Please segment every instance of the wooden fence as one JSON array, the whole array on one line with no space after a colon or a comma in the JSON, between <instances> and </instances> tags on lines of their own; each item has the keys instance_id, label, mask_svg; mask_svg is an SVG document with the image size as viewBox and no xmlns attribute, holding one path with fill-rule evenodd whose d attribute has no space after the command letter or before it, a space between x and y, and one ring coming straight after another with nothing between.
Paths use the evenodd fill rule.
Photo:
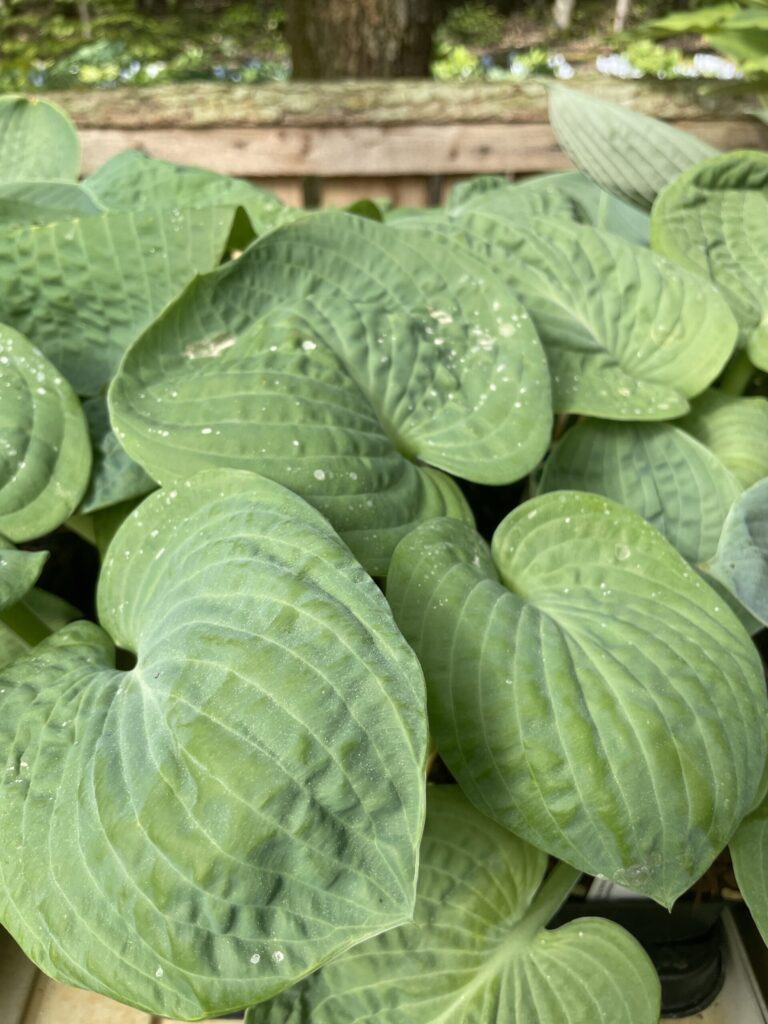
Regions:
<instances>
[{"instance_id":1,"label":"wooden fence","mask_svg":"<svg viewBox=\"0 0 768 1024\"><path fill-rule=\"evenodd\" d=\"M515 176L565 169L572 166L558 146L547 121L546 89L536 83L447 83L394 81L236 86L209 83L144 89L49 94L72 115L81 133L85 174L125 148L138 148L151 155L247 178L273 190L290 204L301 206L341 205L364 196L383 196L400 205L438 205L455 182L476 174L496 173ZM688 82L664 86L586 76L579 78L579 87L672 122L722 149L743 147L768 148L768 128L749 114L745 99L702 97Z\"/></svg>"}]
</instances>

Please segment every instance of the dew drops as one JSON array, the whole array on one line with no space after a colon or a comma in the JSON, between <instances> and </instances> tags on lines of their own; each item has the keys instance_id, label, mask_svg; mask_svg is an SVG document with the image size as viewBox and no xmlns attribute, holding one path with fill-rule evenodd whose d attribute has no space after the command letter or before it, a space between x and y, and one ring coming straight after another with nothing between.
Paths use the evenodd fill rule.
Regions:
<instances>
[{"instance_id":1,"label":"dew drops","mask_svg":"<svg viewBox=\"0 0 768 1024\"><path fill-rule=\"evenodd\" d=\"M162 966L158 966L155 972L155 976L158 978L162 978L164 973Z\"/></svg>"},{"instance_id":2,"label":"dew drops","mask_svg":"<svg viewBox=\"0 0 768 1024\"><path fill-rule=\"evenodd\" d=\"M304 340L301 344L302 349L306 351L311 351L317 348L317 346L315 342L311 340Z\"/></svg>"},{"instance_id":3,"label":"dew drops","mask_svg":"<svg viewBox=\"0 0 768 1024\"><path fill-rule=\"evenodd\" d=\"M201 434L206 435L208 435L212 433L212 428L210 427L206 427L201 429Z\"/></svg>"},{"instance_id":4,"label":"dew drops","mask_svg":"<svg viewBox=\"0 0 768 1024\"><path fill-rule=\"evenodd\" d=\"M615 556L618 561L625 561L631 556L631 550L626 544L616 544L614 550Z\"/></svg>"},{"instance_id":5,"label":"dew drops","mask_svg":"<svg viewBox=\"0 0 768 1024\"><path fill-rule=\"evenodd\" d=\"M313 473L314 478L319 481L324 481L326 474L322 469L315 469Z\"/></svg>"},{"instance_id":6,"label":"dew drops","mask_svg":"<svg viewBox=\"0 0 768 1024\"><path fill-rule=\"evenodd\" d=\"M281 950L277 950L272 953L271 957L272 961L276 964L281 963L285 959L285 955Z\"/></svg>"},{"instance_id":7,"label":"dew drops","mask_svg":"<svg viewBox=\"0 0 768 1024\"><path fill-rule=\"evenodd\" d=\"M254 953L250 958L250 963L255 965L259 963L261 959L261 957L259 953Z\"/></svg>"}]
</instances>

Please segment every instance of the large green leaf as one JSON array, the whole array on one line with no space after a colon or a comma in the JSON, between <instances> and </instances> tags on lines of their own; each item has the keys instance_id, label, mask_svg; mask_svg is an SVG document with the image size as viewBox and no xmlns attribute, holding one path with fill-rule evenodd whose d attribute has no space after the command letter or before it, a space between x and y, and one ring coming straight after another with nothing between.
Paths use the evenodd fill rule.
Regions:
<instances>
[{"instance_id":1,"label":"large green leaf","mask_svg":"<svg viewBox=\"0 0 768 1024\"><path fill-rule=\"evenodd\" d=\"M80 160L80 144L73 124L63 110L47 101L16 96L2 96L0 100L0 181L25 181L36 179L76 180L79 174Z\"/></svg>"},{"instance_id":2,"label":"large green leaf","mask_svg":"<svg viewBox=\"0 0 768 1024\"><path fill-rule=\"evenodd\" d=\"M231 206L244 208L258 235L302 213L287 207L274 195L243 180L230 177L198 167L181 165L149 157L137 150L127 150L113 157L86 180L85 187L102 204L109 209L131 211L146 207L156 208L171 207L180 209Z\"/></svg>"},{"instance_id":3,"label":"large green leaf","mask_svg":"<svg viewBox=\"0 0 768 1024\"><path fill-rule=\"evenodd\" d=\"M0 230L21 225L44 225L83 216L91 216L102 212L102 208L86 190L75 183L40 181L0 182Z\"/></svg>"},{"instance_id":4,"label":"large green leaf","mask_svg":"<svg viewBox=\"0 0 768 1024\"><path fill-rule=\"evenodd\" d=\"M553 84L549 89L549 118L558 142L577 167L603 188L632 204L649 209L661 189L681 172L696 163L715 154L717 150L690 134L658 120L590 95L586 92Z\"/></svg>"},{"instance_id":5,"label":"large green leaf","mask_svg":"<svg viewBox=\"0 0 768 1024\"><path fill-rule=\"evenodd\" d=\"M508 219L483 212L470 211L455 220L472 251L488 259L530 313L547 352L553 379L554 409L620 420L666 420L689 410L688 398L700 393L719 374L735 346L737 329L733 316L716 289L655 255L606 231L553 218L539 218L517 229ZM406 221L398 230L415 230Z\"/></svg>"},{"instance_id":6,"label":"large green leaf","mask_svg":"<svg viewBox=\"0 0 768 1024\"><path fill-rule=\"evenodd\" d=\"M0 531L16 542L42 536L59 526L76 508L86 488L91 466L91 451L85 419L76 395L54 367L17 331L0 324L0 509Z\"/></svg>"},{"instance_id":7,"label":"large green leaf","mask_svg":"<svg viewBox=\"0 0 768 1024\"><path fill-rule=\"evenodd\" d=\"M105 396L96 396L82 403L87 420L94 452L93 469L87 489L78 511L85 514L116 505L134 498L144 496L156 487L155 481L136 463L127 454L120 444L111 426Z\"/></svg>"},{"instance_id":8,"label":"large green leaf","mask_svg":"<svg viewBox=\"0 0 768 1024\"><path fill-rule=\"evenodd\" d=\"M739 889L766 944L768 944L768 799L765 799L759 808L744 820L730 844L730 850Z\"/></svg>"},{"instance_id":9,"label":"large green leaf","mask_svg":"<svg viewBox=\"0 0 768 1024\"><path fill-rule=\"evenodd\" d=\"M324 213L270 233L234 263L197 282L131 347L110 390L111 416L118 438L130 455L163 485L199 468L218 464L255 469L300 493L328 517L372 574L385 573L393 546L414 521L438 515L470 516L456 485L441 473L417 465L415 460L476 481L500 483L520 478L537 464L547 447L551 425L548 373L544 353L524 310L488 266L459 249L454 255L441 246L347 213Z\"/></svg>"},{"instance_id":10,"label":"large green leaf","mask_svg":"<svg viewBox=\"0 0 768 1024\"><path fill-rule=\"evenodd\" d=\"M426 826L421 851L415 922L375 938L338 959L296 989L248 1012L246 1024L446 1024L658 1024L660 996L659 982L648 956L626 931L606 919L582 918L555 930L544 929L563 893L560 866L540 888L547 864L546 857L475 811L452 785L430 788Z\"/></svg>"},{"instance_id":11,"label":"large green leaf","mask_svg":"<svg viewBox=\"0 0 768 1024\"><path fill-rule=\"evenodd\" d=\"M733 505L724 523L716 553L705 569L728 588L747 610L765 625L768 625L768 477L748 488Z\"/></svg>"},{"instance_id":12,"label":"large green leaf","mask_svg":"<svg viewBox=\"0 0 768 1024\"><path fill-rule=\"evenodd\" d=\"M415 896L416 854L423 823L426 734L423 682L417 661L394 625L385 600L323 518L293 493L255 474L216 470L151 496L125 521L109 549L99 587L100 627L83 621L65 628L0 674L0 745L6 761L0 797L0 919L36 963L60 981L90 988L162 1016L192 1019L223 1013L275 995L341 950L410 918ZM137 666L128 672L115 669L113 642L136 652Z\"/></svg>"},{"instance_id":13,"label":"large green leaf","mask_svg":"<svg viewBox=\"0 0 768 1024\"><path fill-rule=\"evenodd\" d=\"M232 221L232 209L214 208L202 210L146 210L135 213L110 213L0 233L0 318L25 334L68 379L79 394L95 395L108 383L125 348L197 273L211 270L221 259Z\"/></svg>"},{"instance_id":14,"label":"large green leaf","mask_svg":"<svg viewBox=\"0 0 768 1024\"><path fill-rule=\"evenodd\" d=\"M397 546L386 589L398 623L418 654L427 678L431 730L441 754L472 803L526 840L592 874L601 874L669 906L709 865L753 805L766 756L768 710L762 666L750 638L727 607L660 534L635 513L598 496L563 491L540 496L513 511L495 532L492 550L466 525L445 520L422 524Z\"/></svg>"},{"instance_id":15,"label":"large green leaf","mask_svg":"<svg viewBox=\"0 0 768 1024\"><path fill-rule=\"evenodd\" d=\"M690 414L680 421L679 425L712 450L721 462L729 469L745 488L768 475L768 399L761 397L744 398L726 395L714 389L710 389L693 402Z\"/></svg>"},{"instance_id":16,"label":"large green leaf","mask_svg":"<svg viewBox=\"0 0 768 1024\"><path fill-rule=\"evenodd\" d=\"M687 560L698 563L714 555L726 515L742 489L738 480L708 448L679 428L670 424L627 424L587 421L570 428L554 448L545 466L540 487L541 492L560 490L582 490L604 495L634 510L660 531Z\"/></svg>"},{"instance_id":17,"label":"large green leaf","mask_svg":"<svg viewBox=\"0 0 768 1024\"><path fill-rule=\"evenodd\" d=\"M652 246L686 269L711 277L735 313L751 360L762 369L768 369L768 154L752 151L735 151L703 162L683 174L664 190L654 208L652 218Z\"/></svg>"}]
</instances>

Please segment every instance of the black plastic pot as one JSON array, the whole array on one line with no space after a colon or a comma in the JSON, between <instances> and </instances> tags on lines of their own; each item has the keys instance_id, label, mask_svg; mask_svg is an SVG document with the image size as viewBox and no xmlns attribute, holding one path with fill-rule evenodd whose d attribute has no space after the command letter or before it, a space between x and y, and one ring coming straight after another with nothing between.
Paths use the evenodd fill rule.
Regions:
<instances>
[{"instance_id":1,"label":"black plastic pot","mask_svg":"<svg viewBox=\"0 0 768 1024\"><path fill-rule=\"evenodd\" d=\"M646 950L659 974L662 990L662 1012L665 1017L684 1017L700 1012L712 1003L722 988L724 978L720 916L725 904L722 900L680 901L670 913L651 901L643 899L617 899L613 900L572 900L564 905L550 924L554 927L585 916L605 917L618 923L633 935Z\"/></svg>"}]
</instances>

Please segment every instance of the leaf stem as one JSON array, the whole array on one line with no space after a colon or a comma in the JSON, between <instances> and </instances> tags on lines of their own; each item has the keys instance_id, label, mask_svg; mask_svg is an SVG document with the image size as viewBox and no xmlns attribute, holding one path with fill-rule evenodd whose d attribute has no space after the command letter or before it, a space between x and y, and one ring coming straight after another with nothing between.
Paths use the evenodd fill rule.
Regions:
<instances>
[{"instance_id":1,"label":"leaf stem","mask_svg":"<svg viewBox=\"0 0 768 1024\"><path fill-rule=\"evenodd\" d=\"M6 625L23 640L33 647L51 635L51 631L39 617L30 609L26 603L22 600L0 612L0 621Z\"/></svg>"},{"instance_id":2,"label":"leaf stem","mask_svg":"<svg viewBox=\"0 0 768 1024\"><path fill-rule=\"evenodd\" d=\"M744 350L739 350L733 356L727 366L720 381L719 388L723 393L734 396L740 396L745 392L755 373L755 369Z\"/></svg>"},{"instance_id":3,"label":"leaf stem","mask_svg":"<svg viewBox=\"0 0 768 1024\"><path fill-rule=\"evenodd\" d=\"M554 916L562 905L581 876L581 871L564 862L559 862L546 878L533 900L525 917L525 927L536 931L545 927Z\"/></svg>"}]
</instances>

